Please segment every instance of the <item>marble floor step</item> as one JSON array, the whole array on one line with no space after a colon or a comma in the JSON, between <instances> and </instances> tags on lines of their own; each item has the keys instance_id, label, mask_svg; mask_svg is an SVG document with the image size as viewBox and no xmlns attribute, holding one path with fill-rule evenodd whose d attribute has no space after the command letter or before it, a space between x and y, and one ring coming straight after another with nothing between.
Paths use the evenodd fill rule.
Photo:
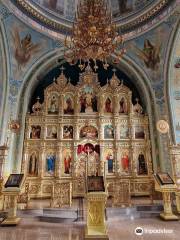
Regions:
<instances>
[{"instance_id":1,"label":"marble floor step","mask_svg":"<svg viewBox=\"0 0 180 240\"><path fill-rule=\"evenodd\" d=\"M51 221L58 222L63 222L84 221L87 217L87 210L86 208L82 209L74 208L45 208L44 209L40 209L40 210L36 209L18 210L18 216L23 217L30 217L32 216L37 217L42 221L53 222ZM110 208L106 208L106 219L132 219L145 218L149 218L159 216L160 212L164 209L162 205L145 205L143 206L136 206L123 208L117 207Z\"/></svg>"},{"instance_id":2,"label":"marble floor step","mask_svg":"<svg viewBox=\"0 0 180 240\"><path fill-rule=\"evenodd\" d=\"M145 212L141 211L143 212L139 212L140 218L152 218L159 217L161 212L162 211L156 211L158 212L153 211L151 212L143 211Z\"/></svg>"},{"instance_id":3,"label":"marble floor step","mask_svg":"<svg viewBox=\"0 0 180 240\"><path fill-rule=\"evenodd\" d=\"M145 206L142 205L140 206L136 206L137 211L144 211L142 212L147 211L162 211L163 209L163 205L143 205Z\"/></svg>"},{"instance_id":4,"label":"marble floor step","mask_svg":"<svg viewBox=\"0 0 180 240\"><path fill-rule=\"evenodd\" d=\"M49 216L61 218L69 219L73 218L71 219L77 219L78 215L78 209L74 209L68 208L70 209L66 208L68 209L64 208L66 209L53 208L55 209L43 209L43 216Z\"/></svg>"},{"instance_id":5,"label":"marble floor step","mask_svg":"<svg viewBox=\"0 0 180 240\"><path fill-rule=\"evenodd\" d=\"M106 213L108 216L113 215L128 215L133 214L137 212L137 209L134 207L130 208L106 208Z\"/></svg>"},{"instance_id":6,"label":"marble floor step","mask_svg":"<svg viewBox=\"0 0 180 240\"><path fill-rule=\"evenodd\" d=\"M109 219L118 219L123 220L121 219L127 220L125 219L130 219L147 218L151 218L159 216L163 209L163 206L134 206L136 207L128 208L107 208L106 211L106 218Z\"/></svg>"},{"instance_id":7,"label":"marble floor step","mask_svg":"<svg viewBox=\"0 0 180 240\"><path fill-rule=\"evenodd\" d=\"M23 216L23 217L27 215L28 216L38 216L43 214L43 209L24 209L22 210L17 210L18 217L19 216Z\"/></svg>"},{"instance_id":8,"label":"marble floor step","mask_svg":"<svg viewBox=\"0 0 180 240\"><path fill-rule=\"evenodd\" d=\"M126 215L127 214L111 215L107 215L107 218L105 219L110 220L129 220L127 219L131 220L143 218L154 218L159 217L160 213L161 212L137 212L135 213L131 214L133 213Z\"/></svg>"},{"instance_id":9,"label":"marble floor step","mask_svg":"<svg viewBox=\"0 0 180 240\"><path fill-rule=\"evenodd\" d=\"M39 216L37 217L39 221L44 222L59 223L72 223L77 221L77 218L65 218L49 215L41 215L43 216Z\"/></svg>"},{"instance_id":10,"label":"marble floor step","mask_svg":"<svg viewBox=\"0 0 180 240\"><path fill-rule=\"evenodd\" d=\"M139 219L140 217L140 213L133 213L135 214L126 215L122 214L118 215L111 216L113 215L109 216L107 216L106 220L109 221L114 220L112 221L125 220L130 220Z\"/></svg>"}]
</instances>

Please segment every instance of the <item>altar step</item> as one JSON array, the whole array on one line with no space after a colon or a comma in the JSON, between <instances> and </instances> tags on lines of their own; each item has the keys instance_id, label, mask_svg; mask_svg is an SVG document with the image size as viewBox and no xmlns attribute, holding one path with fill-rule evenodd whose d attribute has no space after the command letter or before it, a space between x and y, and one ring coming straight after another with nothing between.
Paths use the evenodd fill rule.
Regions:
<instances>
[{"instance_id":1,"label":"altar step","mask_svg":"<svg viewBox=\"0 0 180 240\"><path fill-rule=\"evenodd\" d=\"M158 217L159 215L163 210L163 206L161 205L149 205L145 206L139 206L123 208L107 208L106 211L107 220L114 219L118 219L123 220L130 219L130 220L142 218L151 218Z\"/></svg>"},{"instance_id":2,"label":"altar step","mask_svg":"<svg viewBox=\"0 0 180 240\"><path fill-rule=\"evenodd\" d=\"M19 210L17 214L21 217L37 217L40 221L45 222L61 222L68 223L85 221L87 215L87 211L86 209L74 208L67 208L61 209L57 208L51 209L53 208L43 208L45 209L37 210ZM121 207L115 208L107 208L106 211L106 220L116 219L119 220L125 220L129 219L130 220L142 218L154 218L159 217L159 215L163 210L163 206L161 205L141 205L143 206L139 206L120 208Z\"/></svg>"},{"instance_id":3,"label":"altar step","mask_svg":"<svg viewBox=\"0 0 180 240\"><path fill-rule=\"evenodd\" d=\"M72 209L68 208L63 209L57 208L46 208L42 209L32 209L22 210L18 210L18 216L24 218L35 217L39 219L40 221L49 222L72 222L77 221L78 217L78 209Z\"/></svg>"},{"instance_id":4,"label":"altar step","mask_svg":"<svg viewBox=\"0 0 180 240\"><path fill-rule=\"evenodd\" d=\"M43 209L43 213L40 217L39 215L38 217L40 221L49 222L63 222L67 223L74 222L78 220L78 209L56 209L58 208L52 209L50 209L46 208L48 209Z\"/></svg>"}]
</instances>

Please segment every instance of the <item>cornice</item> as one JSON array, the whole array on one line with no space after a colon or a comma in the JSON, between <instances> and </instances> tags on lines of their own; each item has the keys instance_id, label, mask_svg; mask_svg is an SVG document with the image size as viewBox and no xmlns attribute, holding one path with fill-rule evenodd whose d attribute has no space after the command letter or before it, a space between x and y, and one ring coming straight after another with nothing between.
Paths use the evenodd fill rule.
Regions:
<instances>
[{"instance_id":1,"label":"cornice","mask_svg":"<svg viewBox=\"0 0 180 240\"><path fill-rule=\"evenodd\" d=\"M51 17L46 14L39 8L38 9L32 4L31 4L25 0L9 0L14 4L21 10L30 17L33 17L33 19L45 26L48 27L53 30L56 30L57 32L70 34L70 33L72 22L70 22L64 19L58 19L58 20Z\"/></svg>"}]
</instances>

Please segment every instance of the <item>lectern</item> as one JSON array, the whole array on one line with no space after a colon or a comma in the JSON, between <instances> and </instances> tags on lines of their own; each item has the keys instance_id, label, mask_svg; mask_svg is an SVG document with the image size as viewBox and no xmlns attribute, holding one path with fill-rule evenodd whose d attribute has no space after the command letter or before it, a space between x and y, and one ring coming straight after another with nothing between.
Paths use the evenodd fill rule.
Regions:
<instances>
[{"instance_id":1,"label":"lectern","mask_svg":"<svg viewBox=\"0 0 180 240\"><path fill-rule=\"evenodd\" d=\"M19 223L20 219L21 218L18 218L16 214L17 210L17 200L19 193L20 195L20 190L23 183L23 179L24 175L22 174L11 174L8 179L4 187L2 192L4 197L4 203L6 207L8 210L8 217L0 224L3 226L17 225Z\"/></svg>"},{"instance_id":2,"label":"lectern","mask_svg":"<svg viewBox=\"0 0 180 240\"><path fill-rule=\"evenodd\" d=\"M92 239L101 240L109 240L109 238L107 234L107 231L105 221L105 207L107 198L107 194L105 191L104 183L103 178L102 176L89 176L87 179L87 192L86 196L87 202L87 223L85 231L85 239L88 240Z\"/></svg>"},{"instance_id":3,"label":"lectern","mask_svg":"<svg viewBox=\"0 0 180 240\"><path fill-rule=\"evenodd\" d=\"M177 187L173 180L169 175L168 173L158 173L154 175L155 181L155 190L161 192L162 192L163 198L164 212L161 213L160 216L162 219L167 221L170 220L179 220L179 218L175 215L174 215L172 211L171 200L171 193L176 192L176 189Z\"/></svg>"}]
</instances>

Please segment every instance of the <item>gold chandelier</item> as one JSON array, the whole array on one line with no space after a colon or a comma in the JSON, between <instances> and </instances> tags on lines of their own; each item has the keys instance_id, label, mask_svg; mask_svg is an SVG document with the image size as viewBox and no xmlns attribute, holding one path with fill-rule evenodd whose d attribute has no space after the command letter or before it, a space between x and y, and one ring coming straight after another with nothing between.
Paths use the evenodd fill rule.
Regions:
<instances>
[{"instance_id":1,"label":"gold chandelier","mask_svg":"<svg viewBox=\"0 0 180 240\"><path fill-rule=\"evenodd\" d=\"M86 67L86 63L90 61L90 60L94 62L94 69L97 70L97 59L103 63L104 70L108 68L107 58L111 55L115 56L114 62L118 63L125 52L123 45L123 38L117 32L116 25L112 21L112 15L110 7L108 4L107 0L80 0L78 5L74 25L73 23L72 34L69 38L66 35L65 42L65 49L64 56L67 62L71 64L75 64L79 61L79 67L82 71Z\"/></svg>"}]
</instances>

